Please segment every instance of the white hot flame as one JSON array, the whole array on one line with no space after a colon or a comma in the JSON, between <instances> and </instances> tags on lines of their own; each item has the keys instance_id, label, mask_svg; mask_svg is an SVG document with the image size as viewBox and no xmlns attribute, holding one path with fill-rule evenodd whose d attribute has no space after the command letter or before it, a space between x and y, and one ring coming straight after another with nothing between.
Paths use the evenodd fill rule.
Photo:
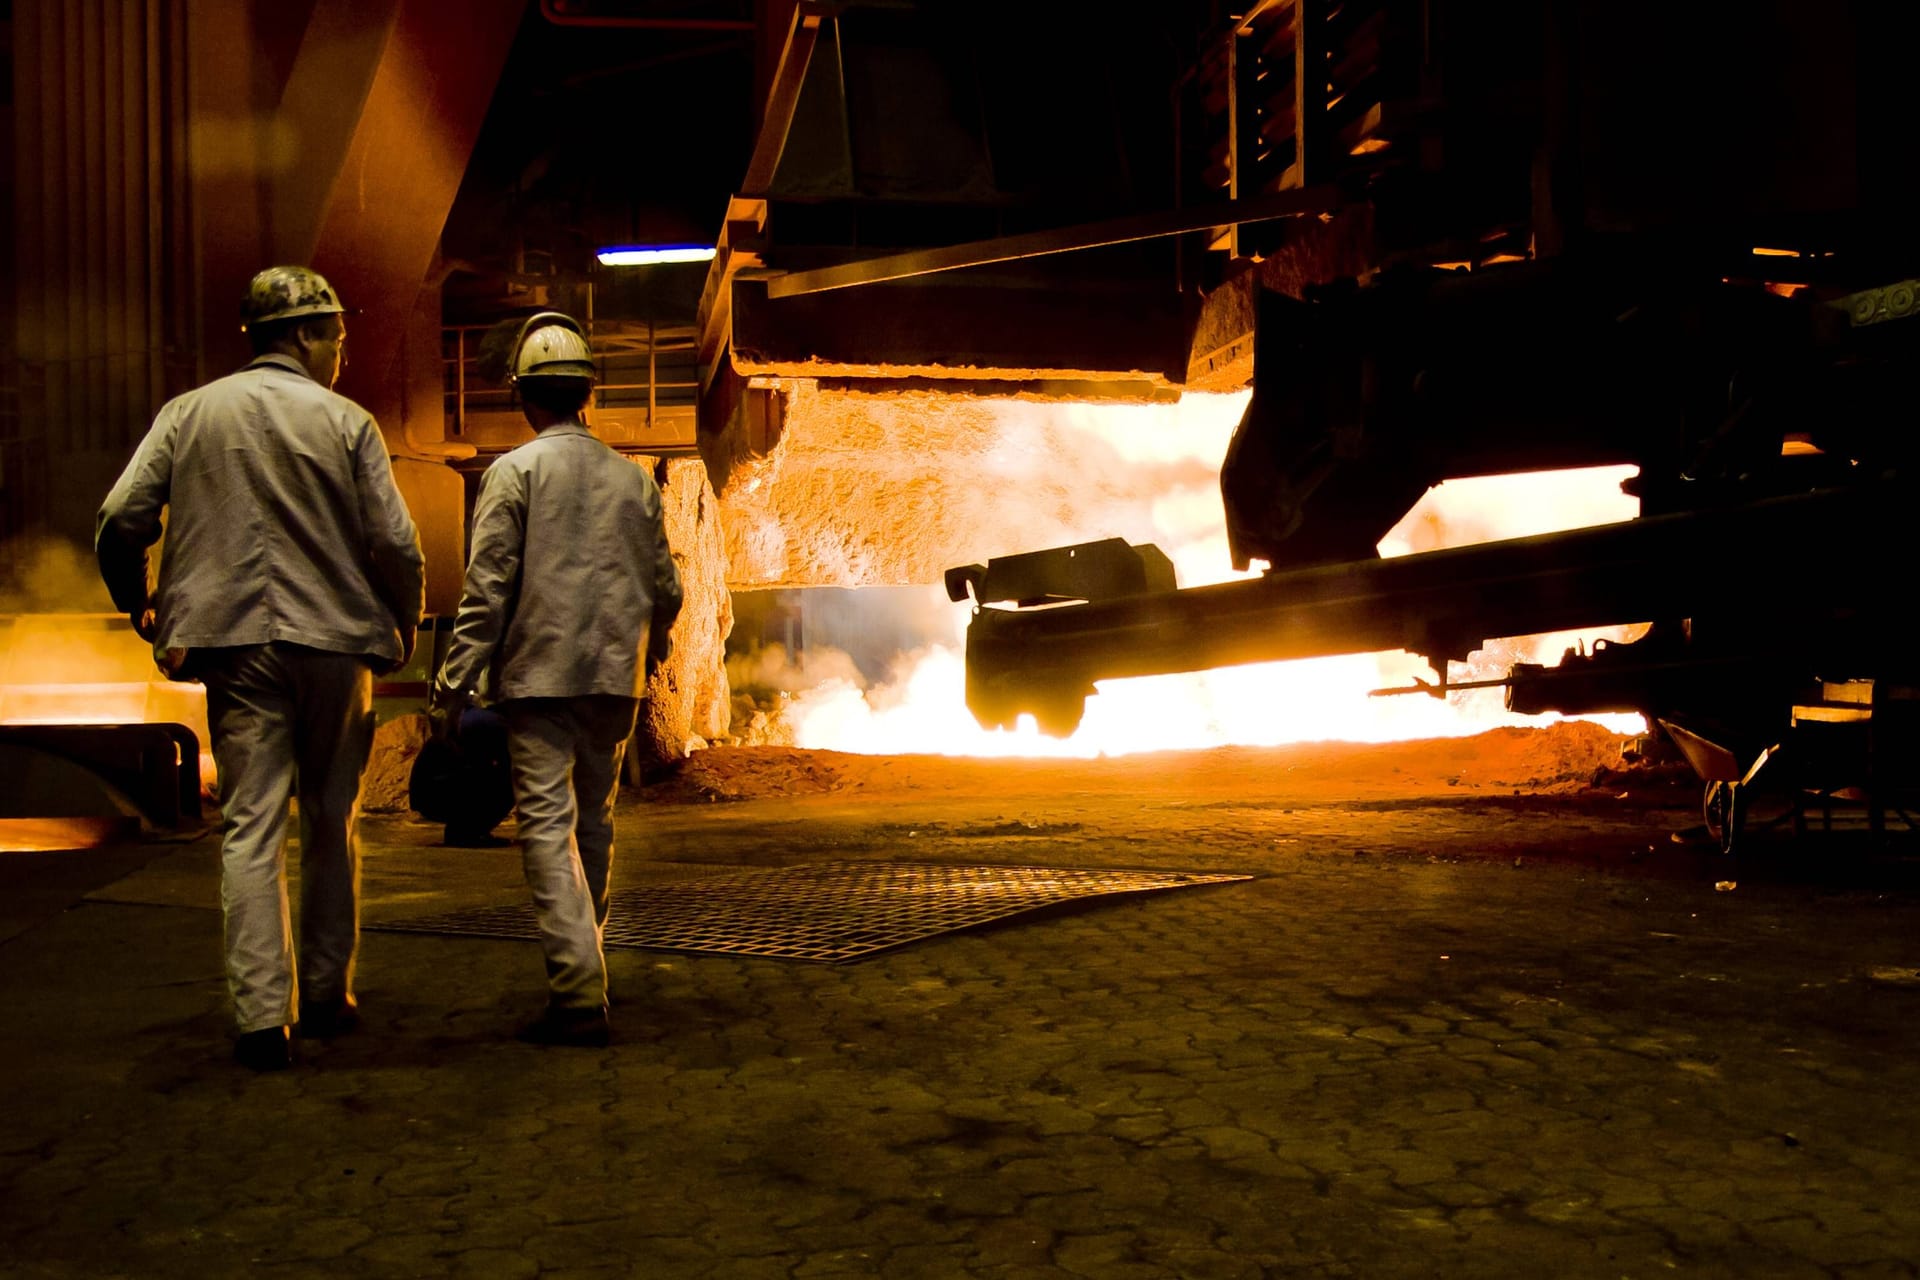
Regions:
<instances>
[{"instance_id":1,"label":"white hot flame","mask_svg":"<svg viewBox=\"0 0 1920 1280\"><path fill-rule=\"evenodd\" d=\"M1335 740L1371 742L1468 735L1501 725L1547 724L1560 716L1523 717L1506 711L1501 689L1376 698L1369 691L1433 678L1423 658L1397 651L1225 668L1196 673L1101 682L1078 730L1067 740L1043 736L1027 717L1015 731L982 730L964 706L964 608L928 587L929 632L942 638L897 658L886 678L869 685L845 656L811 647L803 671L787 667L777 646L761 656L762 678L793 690L784 714L798 746L867 753L926 753L1001 756L1089 757L1157 750ZM1140 479L1128 511L1146 513L1146 527L1088 529L1081 540L1112 536L1157 544L1171 557L1183 588L1248 577L1231 570L1217 480L1218 467L1247 400L1242 395L1188 396L1174 406L1052 407L1056 422L1086 434L1089 453L1131 464ZM1379 544L1388 556L1632 519L1638 504L1619 489L1631 466L1449 482L1432 489ZM1499 676L1512 661L1557 662L1566 649L1598 640L1627 641L1643 628L1611 628L1588 633L1516 638L1450 672L1454 680ZM1644 732L1641 716L1591 716L1616 732ZM1036 411L1033 405L1011 404L1009 418Z\"/></svg>"}]
</instances>

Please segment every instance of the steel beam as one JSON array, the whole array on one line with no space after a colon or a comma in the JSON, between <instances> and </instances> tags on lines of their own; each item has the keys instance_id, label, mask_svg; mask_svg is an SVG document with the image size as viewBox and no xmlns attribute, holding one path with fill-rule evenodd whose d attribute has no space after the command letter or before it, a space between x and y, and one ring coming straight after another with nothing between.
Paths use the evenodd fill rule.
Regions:
<instances>
[{"instance_id":1,"label":"steel beam","mask_svg":"<svg viewBox=\"0 0 1920 1280\"><path fill-rule=\"evenodd\" d=\"M772 183L787 140L821 23L834 12L833 7L813 0L803 0L796 7L768 93L762 123L741 189L751 196L763 196Z\"/></svg>"},{"instance_id":2,"label":"steel beam","mask_svg":"<svg viewBox=\"0 0 1920 1280\"><path fill-rule=\"evenodd\" d=\"M1322 186L1259 198L1232 201L1196 208L1167 210L1098 222L861 260L790 273L768 280L769 297L780 298L1027 258L1102 247L1235 225L1334 211L1344 202L1333 186Z\"/></svg>"}]
</instances>

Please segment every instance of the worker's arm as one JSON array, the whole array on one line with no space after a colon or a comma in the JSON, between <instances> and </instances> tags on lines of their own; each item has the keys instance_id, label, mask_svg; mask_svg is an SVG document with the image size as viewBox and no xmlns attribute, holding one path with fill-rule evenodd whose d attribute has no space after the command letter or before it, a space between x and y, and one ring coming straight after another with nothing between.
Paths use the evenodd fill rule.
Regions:
<instances>
[{"instance_id":1,"label":"worker's arm","mask_svg":"<svg viewBox=\"0 0 1920 1280\"><path fill-rule=\"evenodd\" d=\"M370 418L363 424L356 443L355 467L371 580L377 595L391 612L401 640L400 666L409 659L424 608L424 562L417 529L393 478L391 463L383 438Z\"/></svg>"},{"instance_id":2,"label":"worker's arm","mask_svg":"<svg viewBox=\"0 0 1920 1280\"><path fill-rule=\"evenodd\" d=\"M518 597L524 546L527 499L525 476L497 463L486 475L476 505L472 535L472 547L448 654L437 682L451 690L469 693L476 689L503 636Z\"/></svg>"},{"instance_id":3,"label":"worker's arm","mask_svg":"<svg viewBox=\"0 0 1920 1280\"><path fill-rule=\"evenodd\" d=\"M142 639L154 640L154 623L149 592L148 551L162 534L162 513L169 501L177 419L170 406L161 413L110 492L97 515L95 545L100 572L116 607L127 614Z\"/></svg>"},{"instance_id":4,"label":"worker's arm","mask_svg":"<svg viewBox=\"0 0 1920 1280\"><path fill-rule=\"evenodd\" d=\"M652 497L651 545L654 574L652 610L646 656L646 673L650 678L654 669L665 662L671 647L670 632L683 604L683 587L666 535L661 499L656 487Z\"/></svg>"}]
</instances>

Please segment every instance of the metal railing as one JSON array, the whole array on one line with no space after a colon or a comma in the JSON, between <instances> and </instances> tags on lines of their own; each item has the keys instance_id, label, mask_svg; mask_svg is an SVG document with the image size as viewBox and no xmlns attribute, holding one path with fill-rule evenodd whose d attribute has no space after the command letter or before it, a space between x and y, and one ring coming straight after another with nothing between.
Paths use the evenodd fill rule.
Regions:
<instances>
[{"instance_id":1,"label":"metal railing","mask_svg":"<svg viewBox=\"0 0 1920 1280\"><path fill-rule=\"evenodd\" d=\"M596 353L596 384L592 406L603 409L645 409L645 429L655 431L662 416L692 412L699 387L695 331L689 326L660 326L648 321L589 328L590 338ZM518 400L513 390L482 378L477 364L481 337L491 325L451 325L443 328L443 363L447 430L450 440L466 436L470 415L477 412L504 412L518 409Z\"/></svg>"}]
</instances>

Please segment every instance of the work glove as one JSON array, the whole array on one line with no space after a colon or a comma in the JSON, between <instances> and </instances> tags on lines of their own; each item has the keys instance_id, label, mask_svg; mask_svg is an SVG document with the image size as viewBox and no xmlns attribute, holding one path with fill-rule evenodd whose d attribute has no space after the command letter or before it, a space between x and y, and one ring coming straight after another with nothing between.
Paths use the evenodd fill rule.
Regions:
<instances>
[{"instance_id":1,"label":"work glove","mask_svg":"<svg viewBox=\"0 0 1920 1280\"><path fill-rule=\"evenodd\" d=\"M433 739L450 744L458 739L460 721L472 698L470 691L455 688L436 678L430 692L427 712Z\"/></svg>"}]
</instances>

